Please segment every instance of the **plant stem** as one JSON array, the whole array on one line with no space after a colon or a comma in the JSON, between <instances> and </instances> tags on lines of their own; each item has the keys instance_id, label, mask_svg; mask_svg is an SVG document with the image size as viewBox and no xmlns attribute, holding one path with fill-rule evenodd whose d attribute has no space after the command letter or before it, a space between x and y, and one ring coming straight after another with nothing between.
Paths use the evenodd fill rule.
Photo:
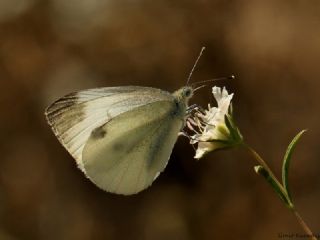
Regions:
<instances>
[{"instance_id":1,"label":"plant stem","mask_svg":"<svg viewBox=\"0 0 320 240\"><path fill-rule=\"evenodd\" d=\"M294 209L293 208L293 212L296 217L298 220L298 221L304 230L307 234L309 237L310 235L310 239L314 240L318 240L317 239L314 234L313 234L311 230L308 226L304 221L298 212Z\"/></svg>"},{"instance_id":2,"label":"plant stem","mask_svg":"<svg viewBox=\"0 0 320 240\"><path fill-rule=\"evenodd\" d=\"M248 145L244 145L247 150L249 150L249 151L258 162L261 166L262 166L268 171L270 175L276 182L283 193L286 193L285 189L283 187L273 173L267 164L257 152L249 146Z\"/></svg>"},{"instance_id":3,"label":"plant stem","mask_svg":"<svg viewBox=\"0 0 320 240\"><path fill-rule=\"evenodd\" d=\"M251 153L251 154L257 161L261 166L267 170L269 174L274 180L277 184L281 191L286 195L288 194L282 185L275 176L268 165L267 164L257 152L249 146L245 144L242 145ZM293 212L297 219L299 223L307 235L311 237L309 238L312 240L317 240L317 239L308 226L302 218L295 208L293 204L292 203L292 207L289 209Z\"/></svg>"}]
</instances>

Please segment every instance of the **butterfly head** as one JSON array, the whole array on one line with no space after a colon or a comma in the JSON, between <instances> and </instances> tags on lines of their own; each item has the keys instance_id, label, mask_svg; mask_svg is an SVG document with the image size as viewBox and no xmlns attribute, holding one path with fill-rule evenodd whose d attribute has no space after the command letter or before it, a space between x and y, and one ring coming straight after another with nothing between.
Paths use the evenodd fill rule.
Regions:
<instances>
[{"instance_id":1,"label":"butterfly head","mask_svg":"<svg viewBox=\"0 0 320 240\"><path fill-rule=\"evenodd\" d=\"M194 92L193 88L189 86L185 86L181 88L180 89L173 93L173 95L176 99L177 101L182 103L187 104L189 99L193 96L193 92Z\"/></svg>"},{"instance_id":2,"label":"butterfly head","mask_svg":"<svg viewBox=\"0 0 320 240\"><path fill-rule=\"evenodd\" d=\"M193 95L194 90L192 87L188 86L184 86L176 91L172 94L174 98L174 102L175 102L177 109L176 107L175 115L180 115L182 119L184 119L186 115L186 110L188 106L188 102L189 100Z\"/></svg>"},{"instance_id":3,"label":"butterfly head","mask_svg":"<svg viewBox=\"0 0 320 240\"><path fill-rule=\"evenodd\" d=\"M173 93L174 101L176 105L177 109L176 114L181 115L184 119L186 111L186 110L188 106L188 102L191 97L193 96L194 90L192 87L189 86L185 86L181 88Z\"/></svg>"},{"instance_id":4,"label":"butterfly head","mask_svg":"<svg viewBox=\"0 0 320 240\"><path fill-rule=\"evenodd\" d=\"M187 87L183 87L182 90L182 94L184 98L188 99L192 97L193 96L193 92L194 92L193 88L189 86L185 86Z\"/></svg>"}]
</instances>

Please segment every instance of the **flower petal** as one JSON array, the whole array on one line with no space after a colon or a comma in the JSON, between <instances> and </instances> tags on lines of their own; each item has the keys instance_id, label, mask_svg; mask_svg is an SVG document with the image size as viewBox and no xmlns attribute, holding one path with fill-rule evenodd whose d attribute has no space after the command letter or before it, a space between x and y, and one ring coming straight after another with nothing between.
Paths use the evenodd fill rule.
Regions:
<instances>
[{"instance_id":1,"label":"flower petal","mask_svg":"<svg viewBox=\"0 0 320 240\"><path fill-rule=\"evenodd\" d=\"M195 129L189 127L195 134L191 137L190 144L198 144L195 156L196 160L202 157L207 153L213 151L217 149L226 147L233 144L233 140L230 134L230 130L226 124L225 117L228 112L233 96L233 94L228 94L228 91L224 88L214 86L212 90L213 95L217 103L217 107L212 107L208 103L208 109L203 112L195 114L193 120L198 123L196 127L199 127L199 132Z\"/></svg>"}]
</instances>

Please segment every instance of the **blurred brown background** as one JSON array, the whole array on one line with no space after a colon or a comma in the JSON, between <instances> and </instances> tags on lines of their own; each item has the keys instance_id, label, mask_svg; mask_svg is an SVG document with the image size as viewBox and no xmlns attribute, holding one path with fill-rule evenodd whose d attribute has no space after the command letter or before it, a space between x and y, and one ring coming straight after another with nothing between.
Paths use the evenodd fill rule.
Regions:
<instances>
[{"instance_id":1,"label":"blurred brown background","mask_svg":"<svg viewBox=\"0 0 320 240\"><path fill-rule=\"evenodd\" d=\"M242 1L202 0L196 1L94 0L0 0L0 129L0 240L31 239L80 239L184 239L278 239L278 233L303 233L296 220L264 181L253 172L254 160L242 149L212 153L198 162L193 159L194 151L185 138L179 139L166 169L150 188L140 194L128 197L114 195L100 190L87 180L77 168L73 159L59 143L46 123L43 113L46 106L54 100L71 91L100 86L139 85L155 87L173 91L184 84L202 45L207 47L193 76L194 81L235 74L237 79L233 81L215 83L235 93L234 101L235 115L245 139L264 156L279 177L282 157L289 141L300 129L309 129L295 151L290 173L291 187L297 208L315 233L320 233L320 183L319 112L320 38L320 1L303 1L250 0ZM208 87L198 92L191 102L204 105L213 100Z\"/></svg>"}]
</instances>

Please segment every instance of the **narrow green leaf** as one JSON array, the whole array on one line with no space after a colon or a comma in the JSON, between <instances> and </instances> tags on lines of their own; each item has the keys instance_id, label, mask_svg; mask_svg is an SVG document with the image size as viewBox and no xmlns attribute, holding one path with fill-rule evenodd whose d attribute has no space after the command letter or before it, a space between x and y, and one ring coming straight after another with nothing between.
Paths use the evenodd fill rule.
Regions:
<instances>
[{"instance_id":1,"label":"narrow green leaf","mask_svg":"<svg viewBox=\"0 0 320 240\"><path fill-rule=\"evenodd\" d=\"M232 101L229 106L228 113L229 115L233 116L233 106Z\"/></svg>"},{"instance_id":2,"label":"narrow green leaf","mask_svg":"<svg viewBox=\"0 0 320 240\"><path fill-rule=\"evenodd\" d=\"M232 116L228 114L226 114L225 117L225 121L226 125L229 130L231 136L234 141L235 142L240 143L238 142L242 142L243 138L239 130L236 125Z\"/></svg>"},{"instance_id":3,"label":"narrow green leaf","mask_svg":"<svg viewBox=\"0 0 320 240\"><path fill-rule=\"evenodd\" d=\"M226 140L214 139L210 139L212 140L202 141L198 141L201 142L209 142L216 143L220 143L228 145L230 145L230 141Z\"/></svg>"},{"instance_id":4,"label":"narrow green leaf","mask_svg":"<svg viewBox=\"0 0 320 240\"><path fill-rule=\"evenodd\" d=\"M234 131L234 127L232 123L232 120L230 115L226 114L225 117L225 123L230 133L231 138L234 139L235 139L236 135L235 137Z\"/></svg>"},{"instance_id":5,"label":"narrow green leaf","mask_svg":"<svg viewBox=\"0 0 320 240\"><path fill-rule=\"evenodd\" d=\"M293 208L293 204L292 203L286 194L281 189L281 188L275 180L263 166L259 165L254 167L255 172L260 175L264 177L269 184L278 195L288 208L292 209Z\"/></svg>"},{"instance_id":6,"label":"narrow green leaf","mask_svg":"<svg viewBox=\"0 0 320 240\"><path fill-rule=\"evenodd\" d=\"M289 189L288 175L292 154L294 150L297 143L302 135L306 130L302 130L295 136L288 146L283 160L282 171L282 179L283 185L290 200L291 202L292 200L291 195Z\"/></svg>"},{"instance_id":7,"label":"narrow green leaf","mask_svg":"<svg viewBox=\"0 0 320 240\"><path fill-rule=\"evenodd\" d=\"M238 128L236 129L238 140L239 142L243 142L243 138L242 134L241 134L239 129Z\"/></svg>"}]
</instances>

